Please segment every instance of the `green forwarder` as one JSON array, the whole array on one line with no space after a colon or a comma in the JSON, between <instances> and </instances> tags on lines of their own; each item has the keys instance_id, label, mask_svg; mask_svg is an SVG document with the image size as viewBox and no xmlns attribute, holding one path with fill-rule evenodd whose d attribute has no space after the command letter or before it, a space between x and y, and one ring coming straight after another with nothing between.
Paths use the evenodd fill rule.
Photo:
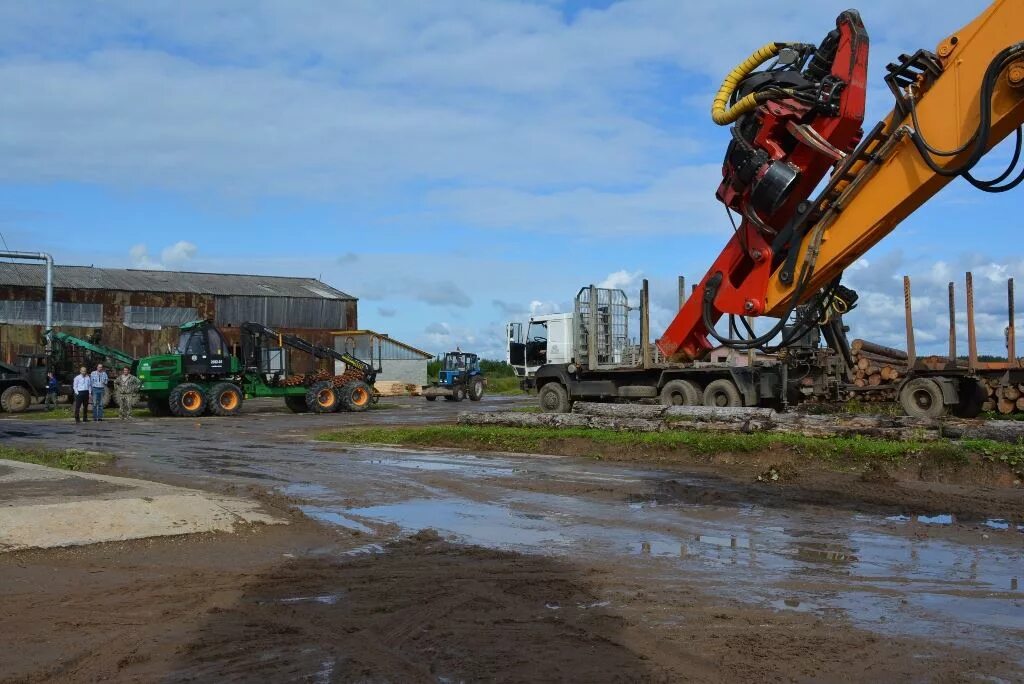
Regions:
<instances>
[{"instance_id":1,"label":"green forwarder","mask_svg":"<svg viewBox=\"0 0 1024 684\"><path fill-rule=\"evenodd\" d=\"M293 335L281 334L259 323L245 323L240 326L242 359L232 355L223 335L210 320L199 320L182 325L177 349L169 354L149 356L139 360L137 369L142 395L153 415L192 417L208 414L230 416L240 413L244 398L281 397L292 412L330 413L344 408L351 411L365 411L373 400L376 371L370 364L330 348L313 344ZM359 379L349 379L340 386L316 373L300 376L298 384L288 372L285 346L306 353L319 360L342 361L348 370L357 372Z\"/></svg>"}]
</instances>

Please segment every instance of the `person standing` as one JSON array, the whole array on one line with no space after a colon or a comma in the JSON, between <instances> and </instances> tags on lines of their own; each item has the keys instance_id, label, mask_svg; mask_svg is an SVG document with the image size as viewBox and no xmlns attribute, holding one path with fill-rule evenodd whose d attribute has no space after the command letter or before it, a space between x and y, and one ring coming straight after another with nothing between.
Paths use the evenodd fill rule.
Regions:
<instances>
[{"instance_id":1,"label":"person standing","mask_svg":"<svg viewBox=\"0 0 1024 684\"><path fill-rule=\"evenodd\" d=\"M74 402L74 410L75 422L79 423L83 420L88 421L88 405L91 388L91 379L85 366L80 367L80 374L75 377L73 382ZM81 409L81 419L79 414Z\"/></svg>"},{"instance_id":2,"label":"person standing","mask_svg":"<svg viewBox=\"0 0 1024 684\"><path fill-rule=\"evenodd\" d=\"M119 416L121 420L132 419L131 413L136 400L137 393L141 386L141 382L137 377L133 375L128 367L124 367L121 373L114 381L114 387L116 394L119 410Z\"/></svg>"},{"instance_id":3,"label":"person standing","mask_svg":"<svg viewBox=\"0 0 1024 684\"><path fill-rule=\"evenodd\" d=\"M90 374L91 386L91 398L93 402L93 421L102 421L105 401L105 396L109 379L107 373L105 372L103 364L98 364L95 370Z\"/></svg>"},{"instance_id":4,"label":"person standing","mask_svg":"<svg viewBox=\"0 0 1024 684\"><path fill-rule=\"evenodd\" d=\"M53 411L56 407L57 396L59 389L59 382L56 378L54 373L52 371L47 373L47 381L45 391L45 406L48 411Z\"/></svg>"}]
</instances>

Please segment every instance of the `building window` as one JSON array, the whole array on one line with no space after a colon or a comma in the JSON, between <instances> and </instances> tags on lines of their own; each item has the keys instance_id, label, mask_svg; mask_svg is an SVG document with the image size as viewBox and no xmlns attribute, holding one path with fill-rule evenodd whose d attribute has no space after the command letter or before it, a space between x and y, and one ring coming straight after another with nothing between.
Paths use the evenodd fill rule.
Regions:
<instances>
[{"instance_id":1,"label":"building window","mask_svg":"<svg viewBox=\"0 0 1024 684\"><path fill-rule=\"evenodd\" d=\"M183 324L200 319L198 312L195 308L164 307L126 306L124 310L124 326L135 329L158 330L167 327L177 327Z\"/></svg>"},{"instance_id":2,"label":"building window","mask_svg":"<svg viewBox=\"0 0 1024 684\"><path fill-rule=\"evenodd\" d=\"M53 326L86 327L103 327L103 305L87 303L53 302ZM7 300L0 302L0 323L15 325L45 325L45 303L41 301Z\"/></svg>"}]
</instances>

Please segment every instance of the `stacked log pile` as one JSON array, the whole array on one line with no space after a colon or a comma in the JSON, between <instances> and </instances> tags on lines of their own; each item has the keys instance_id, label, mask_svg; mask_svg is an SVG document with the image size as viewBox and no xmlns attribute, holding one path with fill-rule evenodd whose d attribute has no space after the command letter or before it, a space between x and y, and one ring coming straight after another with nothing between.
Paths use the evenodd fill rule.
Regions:
<instances>
[{"instance_id":1,"label":"stacked log pile","mask_svg":"<svg viewBox=\"0 0 1024 684\"><path fill-rule=\"evenodd\" d=\"M898 381L906 374L908 358L906 352L860 339L856 339L851 344L853 367L853 385L858 389L850 394L861 401L890 402L896 399L895 391Z\"/></svg>"},{"instance_id":2,"label":"stacked log pile","mask_svg":"<svg viewBox=\"0 0 1024 684\"><path fill-rule=\"evenodd\" d=\"M799 434L807 436L836 437L864 436L902 441L933 441L944 438L961 439L989 439L1013 443L1024 437L1024 423L1015 421L979 421L918 419L902 416L860 415L816 415L796 413L782 413L762 408L726 408L695 406L670 406L577 402L570 414L502 412L482 413L461 412L457 422L464 425L494 425L516 427L594 428L636 432L662 432L674 430L704 430L720 432L764 432Z\"/></svg>"},{"instance_id":3,"label":"stacked log pile","mask_svg":"<svg viewBox=\"0 0 1024 684\"><path fill-rule=\"evenodd\" d=\"M982 411L997 411L1001 414L1009 414L1017 412L1024 412L1024 384L1012 384L1000 386L999 378L983 376L979 376L979 383L988 397L982 405Z\"/></svg>"},{"instance_id":4,"label":"stacked log pile","mask_svg":"<svg viewBox=\"0 0 1024 684\"><path fill-rule=\"evenodd\" d=\"M313 373L286 376L279 385L287 387L302 386L308 386L320 381L331 381L334 387L340 387L352 381L364 379L364 374L358 370L352 369L347 369L342 375L335 375L325 370L321 369Z\"/></svg>"}]
</instances>

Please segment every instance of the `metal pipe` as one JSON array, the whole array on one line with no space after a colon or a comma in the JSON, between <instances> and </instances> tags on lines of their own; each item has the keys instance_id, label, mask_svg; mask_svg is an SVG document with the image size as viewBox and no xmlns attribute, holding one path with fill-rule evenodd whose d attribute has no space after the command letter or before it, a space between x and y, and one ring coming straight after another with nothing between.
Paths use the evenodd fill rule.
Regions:
<instances>
[{"instance_id":1,"label":"metal pipe","mask_svg":"<svg viewBox=\"0 0 1024 684\"><path fill-rule=\"evenodd\" d=\"M642 364L644 369L649 369L652 365L651 360L649 319L649 287L647 279L643 279L640 295L640 339L642 359Z\"/></svg>"},{"instance_id":2,"label":"metal pipe","mask_svg":"<svg viewBox=\"0 0 1024 684\"><path fill-rule=\"evenodd\" d=\"M957 361L956 338L955 305L955 287L953 282L948 282L948 302L949 324L949 346L948 361L951 366L955 366Z\"/></svg>"},{"instance_id":3,"label":"metal pipe","mask_svg":"<svg viewBox=\"0 0 1024 684\"><path fill-rule=\"evenodd\" d=\"M916 351L913 326L912 313L911 284L910 277L905 275L903 279L904 284L905 316L907 345L908 363L908 367L913 367L916 360Z\"/></svg>"},{"instance_id":4,"label":"metal pipe","mask_svg":"<svg viewBox=\"0 0 1024 684\"><path fill-rule=\"evenodd\" d=\"M977 365L977 345L974 315L974 299L973 276L972 272L966 272L966 292L968 347L968 369L974 371Z\"/></svg>"},{"instance_id":5,"label":"metal pipe","mask_svg":"<svg viewBox=\"0 0 1024 684\"><path fill-rule=\"evenodd\" d=\"M48 348L50 341L50 333L52 329L53 293L53 257L47 253L41 253L14 251L0 251L0 258L5 258L44 261L46 266L45 283L45 292L44 333L46 337Z\"/></svg>"},{"instance_id":6,"label":"metal pipe","mask_svg":"<svg viewBox=\"0 0 1024 684\"><path fill-rule=\"evenodd\" d=\"M1007 280L1008 294L1008 333L1007 337L1008 357L1008 362L1010 367L1017 367L1017 362L1015 344L1015 327L1014 280L1012 277Z\"/></svg>"}]
</instances>

